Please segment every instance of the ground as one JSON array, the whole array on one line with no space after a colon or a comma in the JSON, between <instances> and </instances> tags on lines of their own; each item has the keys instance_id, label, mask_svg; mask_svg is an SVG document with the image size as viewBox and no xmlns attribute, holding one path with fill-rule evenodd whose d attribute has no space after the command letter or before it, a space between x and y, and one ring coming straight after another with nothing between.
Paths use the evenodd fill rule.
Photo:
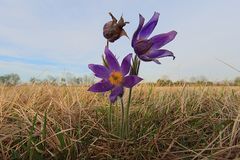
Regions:
<instances>
[{"instance_id":1,"label":"ground","mask_svg":"<svg viewBox=\"0 0 240 160\"><path fill-rule=\"evenodd\" d=\"M87 87L83 86L65 86L41 85L32 84L34 85L6 86L0 86L0 159L94 159L162 159L166 160L179 159L232 159L240 157L240 143L239 130L240 126L239 122L240 116L240 87L220 86L197 86L193 87L189 86L171 87L154 87L147 85L142 85L133 89L133 98L130 115L130 131L127 138L123 138L119 137L120 114L120 108L117 104L113 106L114 115L111 129L109 126L109 110L108 95L99 94L87 92ZM126 103L128 92L126 89L124 102Z\"/></svg>"}]
</instances>

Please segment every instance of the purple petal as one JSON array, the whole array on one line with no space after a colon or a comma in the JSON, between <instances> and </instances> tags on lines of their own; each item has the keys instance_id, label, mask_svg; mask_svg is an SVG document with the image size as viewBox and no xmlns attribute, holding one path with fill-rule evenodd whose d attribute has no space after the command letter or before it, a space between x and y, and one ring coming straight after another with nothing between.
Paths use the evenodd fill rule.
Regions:
<instances>
[{"instance_id":1,"label":"purple petal","mask_svg":"<svg viewBox=\"0 0 240 160\"><path fill-rule=\"evenodd\" d=\"M95 92L105 92L110 90L114 87L107 81L102 81L97 83L96 83L89 88L88 91Z\"/></svg>"},{"instance_id":2,"label":"purple petal","mask_svg":"<svg viewBox=\"0 0 240 160\"><path fill-rule=\"evenodd\" d=\"M127 74L128 74L129 71L131 66L131 62L132 54L128 54L123 60L121 65L121 69L124 76Z\"/></svg>"},{"instance_id":3,"label":"purple petal","mask_svg":"<svg viewBox=\"0 0 240 160\"><path fill-rule=\"evenodd\" d=\"M120 69L119 63L118 62L116 58L113 54L108 48L109 47L105 47L105 51L106 59L110 69L112 70L119 71Z\"/></svg>"},{"instance_id":4,"label":"purple petal","mask_svg":"<svg viewBox=\"0 0 240 160\"><path fill-rule=\"evenodd\" d=\"M134 32L132 40L132 45L131 43L132 47L134 47L138 38L139 33L141 30L145 20L143 16L140 14L139 15L139 24L137 30Z\"/></svg>"},{"instance_id":5,"label":"purple petal","mask_svg":"<svg viewBox=\"0 0 240 160\"><path fill-rule=\"evenodd\" d=\"M174 54L170 51L168 50L163 49L159 50L154 50L152 51L148 54L145 55L149 58L159 58L171 56L171 57L175 58Z\"/></svg>"},{"instance_id":6,"label":"purple petal","mask_svg":"<svg viewBox=\"0 0 240 160\"><path fill-rule=\"evenodd\" d=\"M148 57L145 55L140 55L139 58L144 61L149 62L147 61L152 61L153 59Z\"/></svg>"},{"instance_id":7,"label":"purple petal","mask_svg":"<svg viewBox=\"0 0 240 160\"><path fill-rule=\"evenodd\" d=\"M145 55L142 55L138 57L143 61L148 62L152 61L158 64L161 64L157 59L153 58L149 58L149 57Z\"/></svg>"},{"instance_id":8,"label":"purple petal","mask_svg":"<svg viewBox=\"0 0 240 160\"><path fill-rule=\"evenodd\" d=\"M174 39L177 34L177 32L175 31L170 31L170 32L162 34L157 35L151 38L150 40L153 44L151 48L152 49L158 49L165 45L166 44L170 42Z\"/></svg>"},{"instance_id":9,"label":"purple petal","mask_svg":"<svg viewBox=\"0 0 240 160\"><path fill-rule=\"evenodd\" d=\"M117 97L122 95L123 93L123 87L121 86L120 86L113 88L113 89L109 97L111 102L114 103L117 99Z\"/></svg>"},{"instance_id":10,"label":"purple petal","mask_svg":"<svg viewBox=\"0 0 240 160\"><path fill-rule=\"evenodd\" d=\"M152 42L149 40L139 40L141 41L137 41L137 43L135 45L134 50L137 55L142 55L148 52L149 50L149 48L150 50L152 46Z\"/></svg>"},{"instance_id":11,"label":"purple petal","mask_svg":"<svg viewBox=\"0 0 240 160\"><path fill-rule=\"evenodd\" d=\"M153 58L153 62L155 62L157 64L162 64L158 61L160 60L154 59Z\"/></svg>"},{"instance_id":12,"label":"purple petal","mask_svg":"<svg viewBox=\"0 0 240 160\"><path fill-rule=\"evenodd\" d=\"M110 73L109 72L109 71L105 66L101 65L90 64L88 65L89 69L90 69L94 72L95 76L100 78L107 79L108 78Z\"/></svg>"},{"instance_id":13,"label":"purple petal","mask_svg":"<svg viewBox=\"0 0 240 160\"><path fill-rule=\"evenodd\" d=\"M126 76L124 79L123 86L128 87L126 88L131 88L135 85L139 83L139 82L143 80L143 79L137 76L133 75L128 75L130 76Z\"/></svg>"},{"instance_id":14,"label":"purple petal","mask_svg":"<svg viewBox=\"0 0 240 160\"><path fill-rule=\"evenodd\" d=\"M148 38L153 31L156 26L158 22L159 16L160 14L158 12L154 12L154 14L151 18L143 27L140 32L139 37L140 35L139 39L144 39Z\"/></svg>"}]
</instances>

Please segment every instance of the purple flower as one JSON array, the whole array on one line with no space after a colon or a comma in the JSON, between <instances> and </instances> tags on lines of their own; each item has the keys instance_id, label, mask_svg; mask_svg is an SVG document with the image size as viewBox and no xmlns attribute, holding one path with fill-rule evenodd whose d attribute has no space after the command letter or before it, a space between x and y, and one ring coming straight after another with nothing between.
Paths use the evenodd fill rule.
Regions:
<instances>
[{"instance_id":1,"label":"purple flower","mask_svg":"<svg viewBox=\"0 0 240 160\"><path fill-rule=\"evenodd\" d=\"M132 42L132 48L133 46L135 52L140 59L144 61L153 61L159 64L161 63L156 59L169 56L175 58L174 55L171 51L164 49L159 49L162 47L173 40L175 37L177 33L176 31L169 31L171 32L156 35L150 38L147 38L150 36L158 22L158 19L160 14L158 12L154 12L154 14L150 20L144 25L144 21L145 21L144 17L141 15L139 15L139 25L137 29L133 35Z\"/></svg>"},{"instance_id":2,"label":"purple flower","mask_svg":"<svg viewBox=\"0 0 240 160\"><path fill-rule=\"evenodd\" d=\"M94 72L95 76L102 79L100 82L96 83L89 88L88 91L97 92L106 92L111 90L111 93L109 97L111 102L115 102L118 96L122 96L123 95L124 87L129 88L131 88L142 80L143 79L139 77L134 75L127 75L129 72L131 66L131 62L132 54L128 54L123 60L121 66L119 64L116 58L110 50L106 47L105 48L105 52L106 60L108 64L108 67L102 66L104 65L90 64L88 65L89 69L90 69Z\"/></svg>"}]
</instances>

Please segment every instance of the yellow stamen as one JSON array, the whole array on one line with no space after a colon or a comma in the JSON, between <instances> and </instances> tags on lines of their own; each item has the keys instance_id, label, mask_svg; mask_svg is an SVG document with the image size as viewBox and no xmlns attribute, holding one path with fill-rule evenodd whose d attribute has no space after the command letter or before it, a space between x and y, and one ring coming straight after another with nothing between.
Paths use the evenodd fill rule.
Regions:
<instances>
[{"instance_id":1,"label":"yellow stamen","mask_svg":"<svg viewBox=\"0 0 240 160\"><path fill-rule=\"evenodd\" d=\"M111 72L109 79L110 83L113 85L121 85L121 84L123 80L123 76L121 72L117 71L112 71L114 72Z\"/></svg>"}]
</instances>

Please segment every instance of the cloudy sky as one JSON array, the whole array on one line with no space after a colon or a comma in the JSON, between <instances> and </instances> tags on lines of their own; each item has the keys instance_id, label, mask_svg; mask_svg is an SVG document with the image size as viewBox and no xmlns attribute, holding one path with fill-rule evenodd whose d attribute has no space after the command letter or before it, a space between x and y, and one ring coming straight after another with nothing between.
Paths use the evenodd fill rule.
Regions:
<instances>
[{"instance_id":1,"label":"cloudy sky","mask_svg":"<svg viewBox=\"0 0 240 160\"><path fill-rule=\"evenodd\" d=\"M165 75L174 80L183 79L188 79L193 76L204 76L211 80L217 80L232 79L240 74L217 60L220 59L240 69L240 30L239 11L240 4L240 0L218 0L184 1L172 0L168 1L154 0L143 1L135 0L124 0L120 1L102 0L38 0L0 0L0 75L14 72L20 74L24 82L33 76L40 78L50 74L56 76L60 76L67 72L70 72L76 75L90 75L91 73L87 67L88 63L101 63L101 57L106 41L102 35L102 28L105 22L110 20L108 13L110 11L118 18L123 14L124 18L131 23L125 27L130 39L138 24L138 14L141 13L147 21L155 11L160 12L160 17L159 22L153 34L161 33L176 30L178 33L176 39L165 47L175 53L176 58L174 61L170 58L161 59L162 64L158 65L153 63L142 63L140 75L145 79L149 81L153 81ZM110 45L111 50L121 59L128 53L133 52L129 39L123 37L113 45Z\"/></svg>"}]
</instances>

